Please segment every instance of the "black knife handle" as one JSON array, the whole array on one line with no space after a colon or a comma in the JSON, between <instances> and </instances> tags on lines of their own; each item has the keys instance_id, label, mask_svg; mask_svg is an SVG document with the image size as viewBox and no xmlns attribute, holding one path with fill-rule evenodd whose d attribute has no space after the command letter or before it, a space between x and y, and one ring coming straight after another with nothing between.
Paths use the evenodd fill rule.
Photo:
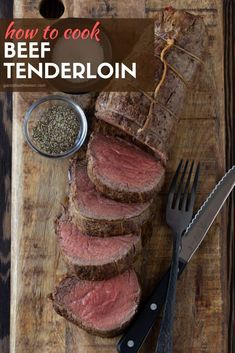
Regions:
<instances>
[{"instance_id":1,"label":"black knife handle","mask_svg":"<svg viewBox=\"0 0 235 353\"><path fill-rule=\"evenodd\" d=\"M165 301L170 273L170 267L163 276L151 295L142 308L141 308L139 313L131 324L127 331L119 341L117 345L117 349L119 353L137 353L140 348L148 335L156 320L158 316ZM178 277L180 276L184 269L187 263L180 260L179 263L179 272Z\"/></svg>"}]
</instances>

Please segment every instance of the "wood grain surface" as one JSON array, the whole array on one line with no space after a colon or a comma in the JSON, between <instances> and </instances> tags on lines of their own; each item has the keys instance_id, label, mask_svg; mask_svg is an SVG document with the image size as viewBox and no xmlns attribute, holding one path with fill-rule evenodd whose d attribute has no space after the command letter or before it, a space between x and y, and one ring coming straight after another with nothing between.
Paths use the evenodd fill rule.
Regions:
<instances>
[{"instance_id":1,"label":"wood grain surface","mask_svg":"<svg viewBox=\"0 0 235 353\"><path fill-rule=\"evenodd\" d=\"M11 94L7 93L0 93L0 353L9 353L10 310L10 248L11 224L10 213L11 209L10 205L11 177L11 145L12 123ZM0 2L0 18L12 17L13 13L13 1Z\"/></svg>"},{"instance_id":2,"label":"wood grain surface","mask_svg":"<svg viewBox=\"0 0 235 353\"><path fill-rule=\"evenodd\" d=\"M59 253L53 229L53 220L59 211L67 192L67 173L68 161L54 161L45 159L32 152L24 142L22 134L22 123L24 114L29 105L42 94L14 93L13 110L12 223L12 265L11 318L11 353L39 352L56 353L115 353L117 339L102 339L90 335L67 322L53 311L47 296L52 290L55 283L66 270ZM146 248L138 265L138 270L143 288L143 299L150 292L162 273L169 264L172 240L169 229L165 226L164 213L165 197L170 178L181 158L199 159L202 163L201 179L197 201L199 206L225 171L226 165L226 134L224 110L223 17L222 2L213 0L202 1L179 0L174 3L176 8L185 9L203 16L208 29L209 41L208 53L203 73L197 88L191 93L177 131L177 137L167 167L167 178L166 183L159 197L153 237ZM201 247L186 270L178 285L174 349L174 353L227 353L228 331L227 314L228 308L226 299L228 294L227 277L227 245L228 207L225 207L211 229ZM131 0L127 2L122 0L104 1L93 0L79 1L65 0L65 16L88 17L92 16L103 17L151 17L161 8L168 5L168 1L144 0ZM39 18L39 1L14 0L15 17L32 17ZM141 352L154 353L157 334L155 329L144 346ZM86 108L89 104L89 97L83 97L81 104ZM79 101L80 97L73 97Z\"/></svg>"}]
</instances>

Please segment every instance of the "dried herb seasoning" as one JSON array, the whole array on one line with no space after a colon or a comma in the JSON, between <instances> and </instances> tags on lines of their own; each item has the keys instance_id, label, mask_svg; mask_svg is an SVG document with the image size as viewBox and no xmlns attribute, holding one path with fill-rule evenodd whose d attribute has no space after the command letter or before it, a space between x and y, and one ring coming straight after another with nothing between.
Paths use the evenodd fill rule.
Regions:
<instances>
[{"instance_id":1,"label":"dried herb seasoning","mask_svg":"<svg viewBox=\"0 0 235 353\"><path fill-rule=\"evenodd\" d=\"M72 148L75 144L80 128L80 123L74 110L70 108L63 105L54 105L44 111L34 127L32 133L32 137L36 146L46 153L53 154L60 154L65 152Z\"/></svg>"}]
</instances>

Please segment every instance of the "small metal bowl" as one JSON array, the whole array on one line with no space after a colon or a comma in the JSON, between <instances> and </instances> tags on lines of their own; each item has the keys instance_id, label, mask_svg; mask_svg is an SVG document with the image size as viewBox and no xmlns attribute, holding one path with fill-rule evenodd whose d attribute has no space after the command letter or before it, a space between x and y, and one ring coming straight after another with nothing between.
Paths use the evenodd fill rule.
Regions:
<instances>
[{"instance_id":1,"label":"small metal bowl","mask_svg":"<svg viewBox=\"0 0 235 353\"><path fill-rule=\"evenodd\" d=\"M87 135L88 126L86 117L81 107L74 101L67 97L56 95L49 95L51 96L46 96L38 100L32 104L26 113L23 124L23 132L26 140L31 149L43 156L50 158L66 158L72 155L80 149L84 142ZM44 151L37 146L33 140L32 134L35 124L40 120L42 112L47 109L53 105L63 105L73 109L80 123L80 129L76 140L74 146L70 149L64 152L57 154L51 154Z\"/></svg>"}]
</instances>

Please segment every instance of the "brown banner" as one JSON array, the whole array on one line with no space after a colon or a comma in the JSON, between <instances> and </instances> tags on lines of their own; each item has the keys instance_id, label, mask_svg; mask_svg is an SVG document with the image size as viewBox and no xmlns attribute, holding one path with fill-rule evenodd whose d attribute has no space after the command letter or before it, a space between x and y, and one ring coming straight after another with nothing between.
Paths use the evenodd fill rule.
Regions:
<instances>
[{"instance_id":1,"label":"brown banner","mask_svg":"<svg viewBox=\"0 0 235 353\"><path fill-rule=\"evenodd\" d=\"M0 65L1 69L0 86L0 91L61 91L71 93L106 90L107 91L134 91L139 90L152 91L154 83L154 21L150 19L90 19L70 18L55 21L24 19L1 20L0 43Z\"/></svg>"}]
</instances>

